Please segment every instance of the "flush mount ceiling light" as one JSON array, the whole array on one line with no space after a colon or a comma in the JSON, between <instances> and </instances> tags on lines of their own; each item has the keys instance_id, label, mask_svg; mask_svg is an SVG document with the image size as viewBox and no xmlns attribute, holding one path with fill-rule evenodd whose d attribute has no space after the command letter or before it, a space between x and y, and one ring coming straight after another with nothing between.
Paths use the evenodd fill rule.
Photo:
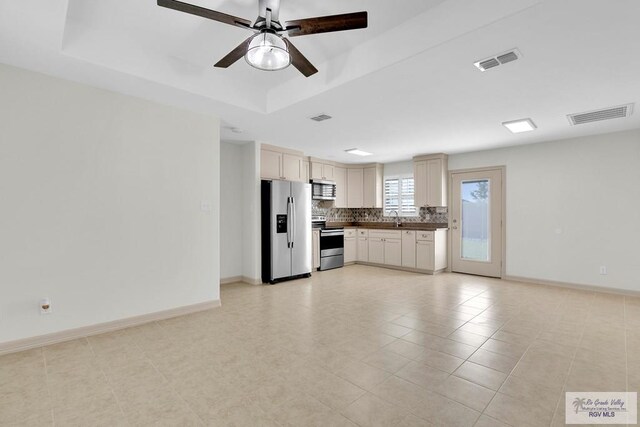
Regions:
<instances>
[{"instance_id":1,"label":"flush mount ceiling light","mask_svg":"<svg viewBox=\"0 0 640 427\"><path fill-rule=\"evenodd\" d=\"M245 55L245 59L248 64L258 69L266 71L274 71L281 70L289 66L291 62L291 57L286 43L279 35L266 31L264 31L252 38Z\"/></svg>"},{"instance_id":2,"label":"flush mount ceiling light","mask_svg":"<svg viewBox=\"0 0 640 427\"><path fill-rule=\"evenodd\" d=\"M521 119L507 122L503 122L502 125L504 126L514 134L532 131L536 129L537 127L533 121L529 118L525 119Z\"/></svg>"},{"instance_id":3,"label":"flush mount ceiling light","mask_svg":"<svg viewBox=\"0 0 640 427\"><path fill-rule=\"evenodd\" d=\"M346 150L344 151L348 153L360 156L369 156L373 154L371 153L357 149L358 148L355 148Z\"/></svg>"}]
</instances>

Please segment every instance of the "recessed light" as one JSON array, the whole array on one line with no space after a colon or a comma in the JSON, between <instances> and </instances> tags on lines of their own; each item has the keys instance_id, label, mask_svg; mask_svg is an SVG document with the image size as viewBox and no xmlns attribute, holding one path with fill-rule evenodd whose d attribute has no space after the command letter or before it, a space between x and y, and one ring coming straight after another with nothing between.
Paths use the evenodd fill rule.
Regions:
<instances>
[{"instance_id":1,"label":"recessed light","mask_svg":"<svg viewBox=\"0 0 640 427\"><path fill-rule=\"evenodd\" d=\"M503 122L502 125L504 126L513 133L520 133L532 131L536 129L537 127L531 119L527 118L528 119L521 119L507 122Z\"/></svg>"},{"instance_id":2,"label":"recessed light","mask_svg":"<svg viewBox=\"0 0 640 427\"><path fill-rule=\"evenodd\" d=\"M357 149L358 148L355 148L351 149L345 150L345 152L356 155L361 156L369 156L373 154L371 153Z\"/></svg>"}]
</instances>

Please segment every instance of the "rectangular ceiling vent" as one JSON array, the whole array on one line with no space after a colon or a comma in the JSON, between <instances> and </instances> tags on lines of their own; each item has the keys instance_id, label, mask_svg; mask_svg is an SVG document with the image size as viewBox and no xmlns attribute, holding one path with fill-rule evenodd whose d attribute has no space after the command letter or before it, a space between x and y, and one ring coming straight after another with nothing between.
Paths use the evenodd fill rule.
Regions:
<instances>
[{"instance_id":1,"label":"rectangular ceiling vent","mask_svg":"<svg viewBox=\"0 0 640 427\"><path fill-rule=\"evenodd\" d=\"M515 48L492 57L477 61L474 64L479 70L483 72L489 69L497 67L519 59L523 56L518 49Z\"/></svg>"},{"instance_id":2,"label":"rectangular ceiling vent","mask_svg":"<svg viewBox=\"0 0 640 427\"><path fill-rule=\"evenodd\" d=\"M313 117L311 117L311 120L315 120L313 121L319 122L331 119L332 117L326 114L321 114Z\"/></svg>"},{"instance_id":3,"label":"rectangular ceiling vent","mask_svg":"<svg viewBox=\"0 0 640 427\"><path fill-rule=\"evenodd\" d=\"M577 125L612 119L629 117L632 112L634 103L625 105L598 110L574 114L571 114L567 116L571 125Z\"/></svg>"}]
</instances>

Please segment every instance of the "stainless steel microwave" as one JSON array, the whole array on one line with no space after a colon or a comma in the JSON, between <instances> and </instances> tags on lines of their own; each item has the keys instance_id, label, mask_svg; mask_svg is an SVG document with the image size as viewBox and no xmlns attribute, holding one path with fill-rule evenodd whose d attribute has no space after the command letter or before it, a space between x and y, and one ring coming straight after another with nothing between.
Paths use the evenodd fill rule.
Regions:
<instances>
[{"instance_id":1,"label":"stainless steel microwave","mask_svg":"<svg viewBox=\"0 0 640 427\"><path fill-rule=\"evenodd\" d=\"M334 181L322 180L311 180L310 182L312 186L312 200L336 200L336 184Z\"/></svg>"}]
</instances>

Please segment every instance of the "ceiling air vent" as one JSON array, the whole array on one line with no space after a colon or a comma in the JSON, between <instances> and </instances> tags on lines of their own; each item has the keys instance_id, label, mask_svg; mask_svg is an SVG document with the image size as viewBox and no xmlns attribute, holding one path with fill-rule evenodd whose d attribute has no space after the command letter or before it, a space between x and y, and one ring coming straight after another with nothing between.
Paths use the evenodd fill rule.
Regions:
<instances>
[{"instance_id":1,"label":"ceiling air vent","mask_svg":"<svg viewBox=\"0 0 640 427\"><path fill-rule=\"evenodd\" d=\"M605 109L573 114L567 116L571 125L576 125L612 119L629 117L632 112L634 104L629 104Z\"/></svg>"},{"instance_id":2,"label":"ceiling air vent","mask_svg":"<svg viewBox=\"0 0 640 427\"><path fill-rule=\"evenodd\" d=\"M483 71L503 65L521 58L522 56L518 49L513 49L502 53L495 56L478 61L473 64L480 70Z\"/></svg>"},{"instance_id":3,"label":"ceiling air vent","mask_svg":"<svg viewBox=\"0 0 640 427\"><path fill-rule=\"evenodd\" d=\"M324 114L322 114L309 118L312 120L319 122L331 119L332 117L328 115Z\"/></svg>"}]
</instances>

